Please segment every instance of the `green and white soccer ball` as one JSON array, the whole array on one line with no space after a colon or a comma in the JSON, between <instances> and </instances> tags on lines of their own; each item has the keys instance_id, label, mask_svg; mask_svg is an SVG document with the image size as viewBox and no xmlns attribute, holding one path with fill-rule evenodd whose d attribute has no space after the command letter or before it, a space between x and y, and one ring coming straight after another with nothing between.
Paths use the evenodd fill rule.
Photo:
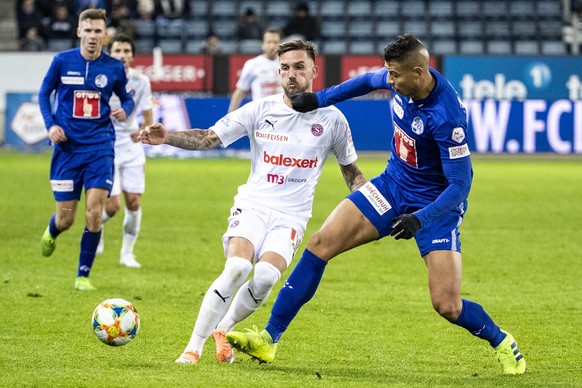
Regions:
<instances>
[{"instance_id":1,"label":"green and white soccer ball","mask_svg":"<svg viewBox=\"0 0 582 388\"><path fill-rule=\"evenodd\" d=\"M138 333L140 326L140 318L133 304L126 300L119 298L113 298L101 302L95 309L92 315L92 329L99 340L108 345L115 346L119 346L124 345L132 341Z\"/></svg>"}]
</instances>

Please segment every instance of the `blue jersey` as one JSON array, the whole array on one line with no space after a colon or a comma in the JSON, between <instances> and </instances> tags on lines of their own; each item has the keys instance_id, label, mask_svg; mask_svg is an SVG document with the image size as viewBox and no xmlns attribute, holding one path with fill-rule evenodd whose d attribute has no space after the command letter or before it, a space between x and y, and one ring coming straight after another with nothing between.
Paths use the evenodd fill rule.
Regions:
<instances>
[{"instance_id":1,"label":"blue jersey","mask_svg":"<svg viewBox=\"0 0 582 388\"><path fill-rule=\"evenodd\" d=\"M415 213L423 226L465 202L471 188L472 170L466 136L466 111L459 96L447 79L433 68L429 69L435 80L435 86L428 96L421 100L414 100L395 91L388 82L388 71L384 68L351 79L343 83L316 93L319 106L326 106L379 89L390 89L393 94L393 110L392 115L394 131L389 162L383 174L388 174L399 187L422 205Z\"/></svg>"},{"instance_id":2,"label":"blue jersey","mask_svg":"<svg viewBox=\"0 0 582 388\"><path fill-rule=\"evenodd\" d=\"M122 62L103 53L96 60L85 60L81 54L80 49L76 48L56 54L44 79L39 92L39 104L47 130L56 125L62 127L68 140L55 145L56 149L67 152L91 151L102 149L113 149L115 133L110 117L110 111L109 100L114 92L119 98L122 106L128 117L134 109L134 101L126 89L127 80L125 70ZM56 90L54 105L51 109L50 96Z\"/></svg>"}]
</instances>

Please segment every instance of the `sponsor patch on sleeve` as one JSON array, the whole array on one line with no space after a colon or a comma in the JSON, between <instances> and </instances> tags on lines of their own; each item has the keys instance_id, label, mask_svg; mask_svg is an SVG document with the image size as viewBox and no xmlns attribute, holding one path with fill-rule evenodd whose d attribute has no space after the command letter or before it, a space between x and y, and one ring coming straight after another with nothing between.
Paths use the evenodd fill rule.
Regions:
<instances>
[{"instance_id":1,"label":"sponsor patch on sleeve","mask_svg":"<svg viewBox=\"0 0 582 388\"><path fill-rule=\"evenodd\" d=\"M67 76L61 76L61 83L65 84L74 85L83 85L84 83L84 79L83 77Z\"/></svg>"},{"instance_id":2,"label":"sponsor patch on sleeve","mask_svg":"<svg viewBox=\"0 0 582 388\"><path fill-rule=\"evenodd\" d=\"M453 147L448 148L449 154L449 158L451 159L455 159L464 157L470 155L468 144L464 144L464 145Z\"/></svg>"}]
</instances>

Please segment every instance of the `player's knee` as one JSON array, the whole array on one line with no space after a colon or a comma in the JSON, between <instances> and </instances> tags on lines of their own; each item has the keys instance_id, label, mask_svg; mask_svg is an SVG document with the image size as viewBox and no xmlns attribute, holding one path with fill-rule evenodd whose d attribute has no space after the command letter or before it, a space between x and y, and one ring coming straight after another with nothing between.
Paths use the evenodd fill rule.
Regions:
<instances>
[{"instance_id":1,"label":"player's knee","mask_svg":"<svg viewBox=\"0 0 582 388\"><path fill-rule=\"evenodd\" d=\"M432 305L436 312L444 318L452 322L456 320L460 314L462 308L462 304L454 298L432 298Z\"/></svg>"},{"instance_id":2,"label":"player's knee","mask_svg":"<svg viewBox=\"0 0 582 388\"><path fill-rule=\"evenodd\" d=\"M255 265L254 273L252 281L253 289L256 295L262 298L266 297L270 292L273 287L280 278L281 274L277 268L271 264L266 262L260 262Z\"/></svg>"},{"instance_id":3,"label":"player's knee","mask_svg":"<svg viewBox=\"0 0 582 388\"><path fill-rule=\"evenodd\" d=\"M114 216L118 213L120 209L120 204L117 202L113 201L106 203L106 207L105 210L107 214L110 218Z\"/></svg>"},{"instance_id":4,"label":"player's knee","mask_svg":"<svg viewBox=\"0 0 582 388\"><path fill-rule=\"evenodd\" d=\"M242 285L250 273L252 269L252 264L250 261L240 257L231 257L226 261L222 276L226 277L231 283L235 284Z\"/></svg>"},{"instance_id":5,"label":"player's knee","mask_svg":"<svg viewBox=\"0 0 582 388\"><path fill-rule=\"evenodd\" d=\"M139 210L140 206L140 200L139 196L133 196L126 199L126 206L128 210L132 211L136 211Z\"/></svg>"},{"instance_id":6,"label":"player's knee","mask_svg":"<svg viewBox=\"0 0 582 388\"><path fill-rule=\"evenodd\" d=\"M74 217L62 217L64 218L59 218L56 222L57 229L58 228L61 232L69 229L73 226L75 219Z\"/></svg>"}]
</instances>

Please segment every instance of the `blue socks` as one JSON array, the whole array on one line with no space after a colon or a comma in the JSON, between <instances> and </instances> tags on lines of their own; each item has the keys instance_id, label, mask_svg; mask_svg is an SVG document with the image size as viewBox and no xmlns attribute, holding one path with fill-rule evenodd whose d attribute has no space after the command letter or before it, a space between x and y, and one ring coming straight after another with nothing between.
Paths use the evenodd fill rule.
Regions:
<instances>
[{"instance_id":1,"label":"blue socks","mask_svg":"<svg viewBox=\"0 0 582 388\"><path fill-rule=\"evenodd\" d=\"M53 214L49 222L49 232L53 239L57 237L61 232L58 228L57 230L56 221L56 216L57 215Z\"/></svg>"},{"instance_id":2,"label":"blue socks","mask_svg":"<svg viewBox=\"0 0 582 388\"><path fill-rule=\"evenodd\" d=\"M101 236L102 231L96 232L91 232L86 228L85 228L81 239L80 248L79 266L78 268L77 277L81 276L88 277L95 258L96 254L97 247Z\"/></svg>"},{"instance_id":3,"label":"blue socks","mask_svg":"<svg viewBox=\"0 0 582 388\"><path fill-rule=\"evenodd\" d=\"M474 302L462 298L462 309L461 313L455 322L453 323L466 329L474 335L489 342L492 347L497 347L502 342L506 335L500 329L493 321L491 317L486 313L482 306Z\"/></svg>"},{"instance_id":4,"label":"blue socks","mask_svg":"<svg viewBox=\"0 0 582 388\"><path fill-rule=\"evenodd\" d=\"M278 342L288 326L297 314L301 307L311 299L315 293L322 277L327 262L320 259L315 255L306 249L283 287L280 291L274 305L267 325L265 329L270 335L274 343Z\"/></svg>"}]
</instances>

